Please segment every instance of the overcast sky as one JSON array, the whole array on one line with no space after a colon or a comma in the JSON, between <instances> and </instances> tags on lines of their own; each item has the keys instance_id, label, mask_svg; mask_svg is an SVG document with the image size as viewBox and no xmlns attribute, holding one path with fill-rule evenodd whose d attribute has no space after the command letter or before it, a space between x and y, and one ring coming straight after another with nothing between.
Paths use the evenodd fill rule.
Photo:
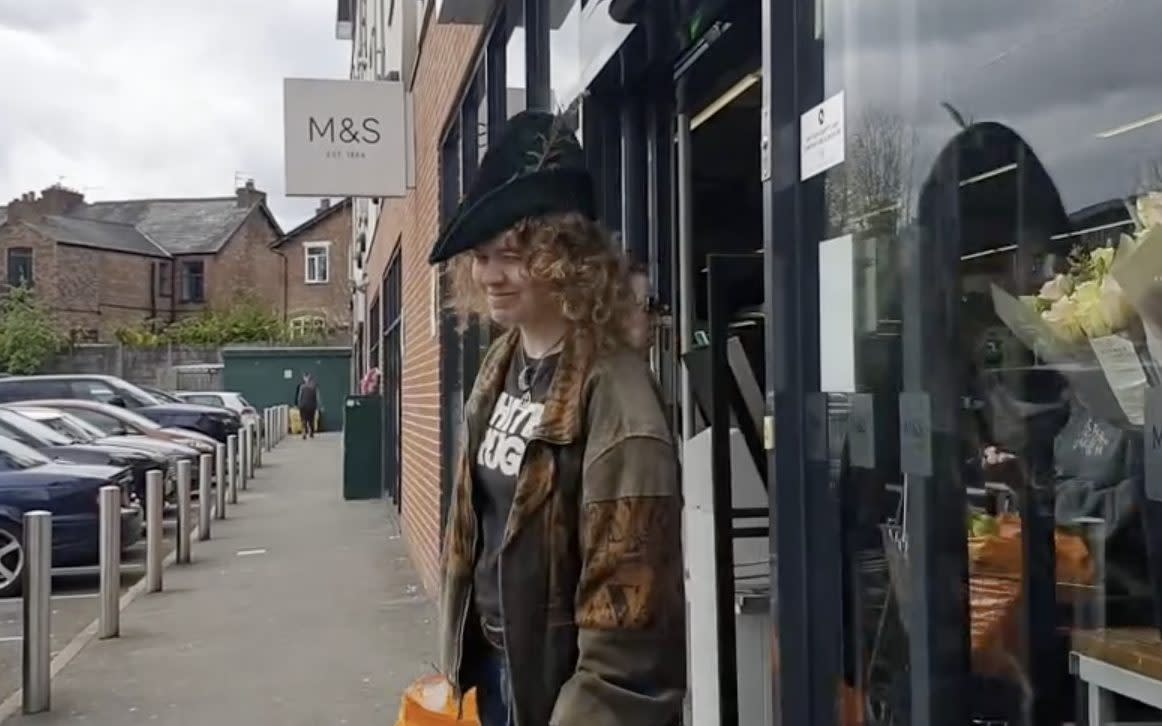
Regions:
<instances>
[{"instance_id":1,"label":"overcast sky","mask_svg":"<svg viewBox=\"0 0 1162 726\"><path fill-rule=\"evenodd\" d=\"M309 216L318 204L315 199L289 199L283 196L282 78L289 76L347 78L351 44L334 38L335 2L329 0L0 0L0 205L27 191L59 182L82 191L91 200L155 197L231 195L238 181L251 178L269 194L269 203L283 226L288 229Z\"/></svg>"}]
</instances>

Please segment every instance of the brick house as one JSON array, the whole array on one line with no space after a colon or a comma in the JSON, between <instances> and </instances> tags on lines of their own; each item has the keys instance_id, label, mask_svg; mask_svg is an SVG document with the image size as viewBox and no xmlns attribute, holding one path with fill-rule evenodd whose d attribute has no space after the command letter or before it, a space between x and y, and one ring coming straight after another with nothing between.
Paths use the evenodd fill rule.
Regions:
<instances>
[{"instance_id":1,"label":"brick house","mask_svg":"<svg viewBox=\"0 0 1162 726\"><path fill-rule=\"evenodd\" d=\"M30 284L54 311L68 332L79 340L108 341L116 329L150 320L171 322L183 316L232 304L243 290L280 314L285 313L280 257L273 247L283 232L265 203L266 196L250 181L230 197L87 202L81 193L58 186L22 195L0 210L0 281L8 285Z\"/></svg>"},{"instance_id":2,"label":"brick house","mask_svg":"<svg viewBox=\"0 0 1162 726\"><path fill-rule=\"evenodd\" d=\"M283 305L290 325L308 328L314 325L346 338L350 329L351 307L349 244L352 234L352 200L348 197L335 205L325 198L312 217L283 235L274 245L274 249L283 259Z\"/></svg>"}]
</instances>

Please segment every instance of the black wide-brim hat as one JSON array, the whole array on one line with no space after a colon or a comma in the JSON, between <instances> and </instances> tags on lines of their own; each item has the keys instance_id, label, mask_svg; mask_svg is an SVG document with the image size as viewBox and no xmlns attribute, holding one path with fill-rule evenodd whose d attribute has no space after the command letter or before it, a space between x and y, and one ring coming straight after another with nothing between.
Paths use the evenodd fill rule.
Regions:
<instances>
[{"instance_id":1,"label":"black wide-brim hat","mask_svg":"<svg viewBox=\"0 0 1162 726\"><path fill-rule=\"evenodd\" d=\"M542 111L523 111L510 119L497 143L489 148L482 160L473 183L454 216L439 236L429 256L429 264L437 264L484 244L524 219L571 212L579 213L591 219L596 218L594 182L586 167L582 148L563 117Z\"/></svg>"}]
</instances>

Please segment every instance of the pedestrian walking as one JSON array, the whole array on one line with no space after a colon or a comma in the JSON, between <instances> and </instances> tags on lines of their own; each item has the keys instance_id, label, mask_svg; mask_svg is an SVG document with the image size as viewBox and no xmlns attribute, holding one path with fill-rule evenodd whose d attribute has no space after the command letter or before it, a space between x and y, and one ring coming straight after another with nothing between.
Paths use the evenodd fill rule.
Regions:
<instances>
[{"instance_id":1,"label":"pedestrian walking","mask_svg":"<svg viewBox=\"0 0 1162 726\"><path fill-rule=\"evenodd\" d=\"M317 384L312 374L304 371L302 380L296 391L296 405L299 411L300 419L303 429L303 439L313 438L319 398Z\"/></svg>"},{"instance_id":2,"label":"pedestrian walking","mask_svg":"<svg viewBox=\"0 0 1162 726\"><path fill-rule=\"evenodd\" d=\"M484 357L465 410L464 439L442 556L440 648L442 669L458 696L475 686L482 726L669 726L680 723L686 675L680 489L675 447L661 399L647 363L630 345L625 321L635 305L623 259L595 218L593 185L579 143L562 118L538 110L518 113L482 159L474 185L429 255L431 264L449 261L454 304L462 322L478 315L507 329Z\"/></svg>"}]
</instances>

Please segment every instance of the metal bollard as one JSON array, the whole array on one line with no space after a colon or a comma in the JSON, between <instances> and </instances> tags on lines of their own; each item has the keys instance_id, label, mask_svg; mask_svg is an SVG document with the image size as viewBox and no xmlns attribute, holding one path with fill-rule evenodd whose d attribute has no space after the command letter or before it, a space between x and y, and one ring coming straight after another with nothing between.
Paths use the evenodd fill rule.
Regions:
<instances>
[{"instance_id":1,"label":"metal bollard","mask_svg":"<svg viewBox=\"0 0 1162 726\"><path fill-rule=\"evenodd\" d=\"M237 504L237 462L238 436L235 434L230 434L227 439L226 470L226 478L227 496L229 504Z\"/></svg>"},{"instance_id":2,"label":"metal bollard","mask_svg":"<svg viewBox=\"0 0 1162 726\"><path fill-rule=\"evenodd\" d=\"M260 423L253 426L254 438L254 464L255 468L260 468L264 465L262 459L263 453L263 448L261 424Z\"/></svg>"},{"instance_id":3,"label":"metal bollard","mask_svg":"<svg viewBox=\"0 0 1162 726\"><path fill-rule=\"evenodd\" d=\"M184 459L178 462L177 487L178 506L177 523L177 550L176 561L180 564L188 564L191 560L191 518L192 462Z\"/></svg>"},{"instance_id":4,"label":"metal bollard","mask_svg":"<svg viewBox=\"0 0 1162 726\"><path fill-rule=\"evenodd\" d=\"M249 426L243 426L239 432L239 459L238 463L240 487L242 491L246 491L249 477L250 441Z\"/></svg>"},{"instance_id":5,"label":"metal bollard","mask_svg":"<svg viewBox=\"0 0 1162 726\"><path fill-rule=\"evenodd\" d=\"M199 477L198 481L199 501L199 541L205 541L211 539L211 514L213 507L213 502L211 486L211 455L202 453L199 458Z\"/></svg>"},{"instance_id":6,"label":"metal bollard","mask_svg":"<svg viewBox=\"0 0 1162 726\"><path fill-rule=\"evenodd\" d=\"M246 436L246 446L247 454L245 458L245 462L246 476L247 480L253 479L255 471L255 438L254 434L255 426L249 425L245 428Z\"/></svg>"},{"instance_id":7,"label":"metal bollard","mask_svg":"<svg viewBox=\"0 0 1162 726\"><path fill-rule=\"evenodd\" d=\"M25 561L25 571L23 585L23 710L27 715L49 711L51 684L51 567L52 545L52 514L46 511L29 511L23 517Z\"/></svg>"},{"instance_id":8,"label":"metal bollard","mask_svg":"<svg viewBox=\"0 0 1162 726\"><path fill-rule=\"evenodd\" d=\"M216 517L223 521L226 517L227 488L226 463L228 454L226 446L222 444L217 444L215 456L215 485L216 507Z\"/></svg>"},{"instance_id":9,"label":"metal bollard","mask_svg":"<svg viewBox=\"0 0 1162 726\"><path fill-rule=\"evenodd\" d=\"M160 592L163 586L162 577L163 553L163 502L164 496L162 471L152 470L147 473L146 492L147 548L146 579L148 592Z\"/></svg>"},{"instance_id":10,"label":"metal bollard","mask_svg":"<svg viewBox=\"0 0 1162 726\"><path fill-rule=\"evenodd\" d=\"M249 426L250 440L250 452L249 463L250 465L249 478L253 479L260 462L260 446L258 428L257 424Z\"/></svg>"},{"instance_id":11,"label":"metal bollard","mask_svg":"<svg viewBox=\"0 0 1162 726\"><path fill-rule=\"evenodd\" d=\"M273 451L274 439L274 425L273 408L267 408L265 411L265 416L264 435L267 452Z\"/></svg>"},{"instance_id":12,"label":"metal bollard","mask_svg":"<svg viewBox=\"0 0 1162 726\"><path fill-rule=\"evenodd\" d=\"M119 618L121 547L121 506L122 492L121 487L110 485L100 488L99 500L99 638L104 639L119 637Z\"/></svg>"}]
</instances>

